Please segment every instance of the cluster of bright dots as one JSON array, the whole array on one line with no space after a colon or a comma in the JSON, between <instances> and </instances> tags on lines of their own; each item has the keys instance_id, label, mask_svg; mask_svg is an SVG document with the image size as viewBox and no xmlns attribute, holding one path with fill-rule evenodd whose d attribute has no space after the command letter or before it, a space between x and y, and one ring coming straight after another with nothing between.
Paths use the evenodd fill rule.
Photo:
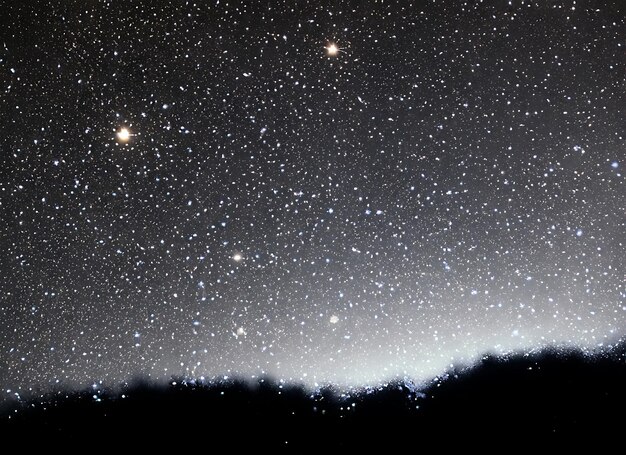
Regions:
<instances>
[{"instance_id":1,"label":"cluster of bright dots","mask_svg":"<svg viewBox=\"0 0 626 455\"><path fill-rule=\"evenodd\" d=\"M8 10L0 64L8 122L20 126L7 138L6 171L0 177L1 237L6 250L0 265L0 385L4 390L61 383L121 381L146 373L158 378L210 376L224 374L269 375L312 384L330 381L349 385L382 382L395 375L424 379L489 352L503 353L557 345L606 347L625 333L626 317L624 278L624 132L619 127L626 96L618 75L624 73L624 17L608 8L565 10L555 2L489 2L416 2L408 9L391 2L338 2L333 11L316 1L297 2L302 11L291 18L261 2L186 2L87 2L82 8L69 8L57 0L41 10L25 1L20 17ZM38 34L22 22L24 17L37 18Z\"/></svg>"}]
</instances>

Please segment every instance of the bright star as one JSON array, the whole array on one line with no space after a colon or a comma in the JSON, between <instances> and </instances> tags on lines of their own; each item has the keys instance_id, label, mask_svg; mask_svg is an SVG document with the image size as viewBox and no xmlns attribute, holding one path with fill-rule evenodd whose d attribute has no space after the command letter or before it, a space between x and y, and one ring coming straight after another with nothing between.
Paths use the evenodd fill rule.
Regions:
<instances>
[{"instance_id":1,"label":"bright star","mask_svg":"<svg viewBox=\"0 0 626 455\"><path fill-rule=\"evenodd\" d=\"M131 135L129 130L126 128L121 128L117 133L117 138L122 142L126 142L129 140L130 136Z\"/></svg>"},{"instance_id":2,"label":"bright star","mask_svg":"<svg viewBox=\"0 0 626 455\"><path fill-rule=\"evenodd\" d=\"M235 253L232 258L234 261L239 262L243 259L243 256L239 253Z\"/></svg>"},{"instance_id":3,"label":"bright star","mask_svg":"<svg viewBox=\"0 0 626 455\"><path fill-rule=\"evenodd\" d=\"M336 44L332 43L326 47L327 52L329 56L335 56L339 53L340 49L338 48Z\"/></svg>"}]
</instances>

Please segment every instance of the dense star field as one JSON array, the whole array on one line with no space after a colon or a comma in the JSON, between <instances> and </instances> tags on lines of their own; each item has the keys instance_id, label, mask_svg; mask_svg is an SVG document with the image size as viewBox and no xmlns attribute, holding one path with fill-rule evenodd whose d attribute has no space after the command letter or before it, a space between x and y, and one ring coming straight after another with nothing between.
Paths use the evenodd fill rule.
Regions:
<instances>
[{"instance_id":1,"label":"dense star field","mask_svg":"<svg viewBox=\"0 0 626 455\"><path fill-rule=\"evenodd\" d=\"M115 384L138 376L155 378L265 375L302 384L373 385L399 376L422 381L488 353L537 350L547 346L574 346L588 352L610 348L626 335L626 188L623 171L626 166L626 23L622 2L553 1L273 2L56 1L44 6L8 0L0 13L0 389L5 398L32 388Z\"/></svg>"}]
</instances>

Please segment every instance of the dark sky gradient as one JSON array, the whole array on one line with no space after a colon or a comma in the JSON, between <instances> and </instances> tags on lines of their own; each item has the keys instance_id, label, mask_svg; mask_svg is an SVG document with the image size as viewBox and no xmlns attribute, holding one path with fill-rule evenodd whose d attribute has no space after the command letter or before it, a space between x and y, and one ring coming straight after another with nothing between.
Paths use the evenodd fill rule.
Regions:
<instances>
[{"instance_id":1,"label":"dark sky gradient","mask_svg":"<svg viewBox=\"0 0 626 455\"><path fill-rule=\"evenodd\" d=\"M373 384L399 375L423 380L484 354L567 345L589 350L612 344L626 334L626 189L622 170L626 167L626 28L623 2L550 1L418 2L237 2L59 1L43 6L8 1L0 18L0 390L124 381L141 374L155 378L266 374L303 383ZM126 144L115 135L124 126L133 134ZM325 50L333 42L342 50L334 57Z\"/></svg>"}]
</instances>

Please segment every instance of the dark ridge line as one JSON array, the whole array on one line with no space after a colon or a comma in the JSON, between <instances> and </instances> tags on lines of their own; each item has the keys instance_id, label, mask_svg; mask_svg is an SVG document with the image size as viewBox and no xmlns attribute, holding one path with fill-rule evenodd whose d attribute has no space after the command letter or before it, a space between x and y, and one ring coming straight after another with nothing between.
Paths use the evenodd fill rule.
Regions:
<instances>
[{"instance_id":1,"label":"dark ridge line","mask_svg":"<svg viewBox=\"0 0 626 455\"><path fill-rule=\"evenodd\" d=\"M577 350L565 351L546 350L541 353L500 357L486 354L477 366L439 376L421 389L410 380L396 379L381 387L361 389L357 394L343 394L332 386L311 390L297 384L281 383L266 377L253 381L235 378L211 383L175 379L164 385L138 379L117 392L103 390L99 392L87 389L44 397L45 399L16 401L0 415L0 433L26 436L35 431L49 440L77 440L95 434L124 434L132 439L188 437L199 427L214 444L227 444L234 428L242 428L247 436L236 443L243 447L257 448L322 449L330 444L337 448L399 447L408 435L426 439L453 434L457 437L517 437L524 434L551 438L588 437L618 438L626 421L626 346L622 342L606 354L591 356Z\"/></svg>"}]
</instances>

